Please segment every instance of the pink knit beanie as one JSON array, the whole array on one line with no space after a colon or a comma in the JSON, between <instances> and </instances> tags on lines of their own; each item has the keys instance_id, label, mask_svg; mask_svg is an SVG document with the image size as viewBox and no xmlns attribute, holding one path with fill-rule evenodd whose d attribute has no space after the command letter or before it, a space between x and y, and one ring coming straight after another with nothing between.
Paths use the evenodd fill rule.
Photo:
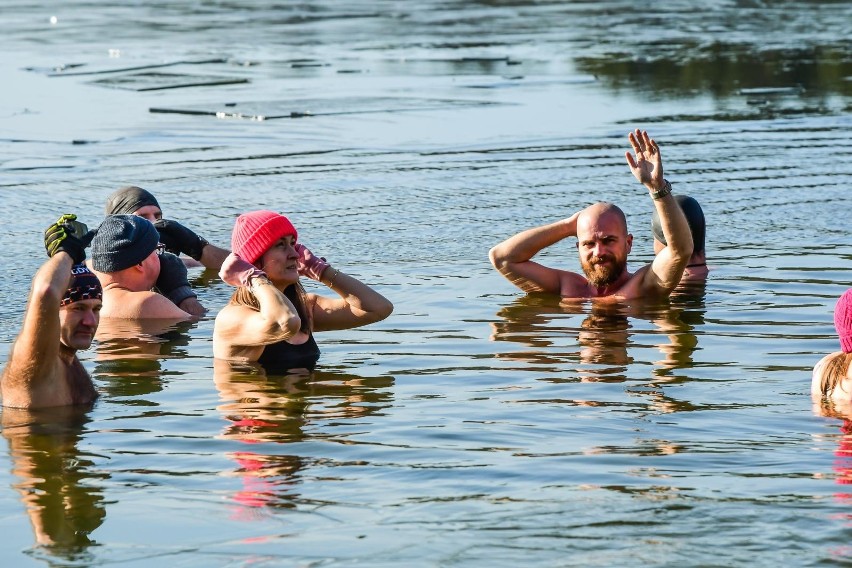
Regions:
<instances>
[{"instance_id":1,"label":"pink knit beanie","mask_svg":"<svg viewBox=\"0 0 852 568\"><path fill-rule=\"evenodd\" d=\"M297 230L290 221L284 216L269 210L261 210L243 214L238 217L232 234L231 250L246 261L253 264L277 241L284 236L292 236L297 239Z\"/></svg>"},{"instance_id":2,"label":"pink knit beanie","mask_svg":"<svg viewBox=\"0 0 852 568\"><path fill-rule=\"evenodd\" d=\"M839 337L841 348L844 353L852 353L852 289L849 289L840 297L835 306L834 317L835 327Z\"/></svg>"}]
</instances>

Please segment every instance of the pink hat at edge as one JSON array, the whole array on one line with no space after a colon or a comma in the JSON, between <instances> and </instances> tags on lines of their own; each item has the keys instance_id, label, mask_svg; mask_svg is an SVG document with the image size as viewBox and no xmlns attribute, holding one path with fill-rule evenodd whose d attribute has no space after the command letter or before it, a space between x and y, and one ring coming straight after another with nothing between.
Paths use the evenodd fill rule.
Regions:
<instances>
[{"instance_id":1,"label":"pink hat at edge","mask_svg":"<svg viewBox=\"0 0 852 568\"><path fill-rule=\"evenodd\" d=\"M834 314L834 319L835 327L839 337L841 348L844 353L852 353L852 289L849 289L840 297L836 304Z\"/></svg>"},{"instance_id":2,"label":"pink hat at edge","mask_svg":"<svg viewBox=\"0 0 852 568\"><path fill-rule=\"evenodd\" d=\"M233 252L248 262L254 264L276 241L285 236L292 236L297 239L297 231L293 224L283 215L267 210L260 210L239 215L232 233L231 248Z\"/></svg>"}]
</instances>

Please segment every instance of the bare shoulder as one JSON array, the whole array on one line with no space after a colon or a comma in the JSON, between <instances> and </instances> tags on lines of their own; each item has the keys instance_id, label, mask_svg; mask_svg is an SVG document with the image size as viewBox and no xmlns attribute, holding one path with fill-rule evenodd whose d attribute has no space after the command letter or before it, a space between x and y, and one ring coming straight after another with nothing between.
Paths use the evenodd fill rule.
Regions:
<instances>
[{"instance_id":1,"label":"bare shoulder","mask_svg":"<svg viewBox=\"0 0 852 568\"><path fill-rule=\"evenodd\" d=\"M844 354L841 352L835 352L824 356L815 364L812 375L813 382L816 383L826 374L829 363L836 359L838 357Z\"/></svg>"},{"instance_id":2,"label":"bare shoulder","mask_svg":"<svg viewBox=\"0 0 852 568\"><path fill-rule=\"evenodd\" d=\"M228 304L220 310L215 319L213 334L213 346L214 358L225 360L256 361L263 351L264 346L252 331L253 318L261 318L260 312L244 305Z\"/></svg>"},{"instance_id":3,"label":"bare shoulder","mask_svg":"<svg viewBox=\"0 0 852 568\"><path fill-rule=\"evenodd\" d=\"M151 291L116 291L105 292L103 307L101 313L101 318L149 319L184 319L190 317L187 313L180 309L166 297Z\"/></svg>"},{"instance_id":4,"label":"bare shoulder","mask_svg":"<svg viewBox=\"0 0 852 568\"><path fill-rule=\"evenodd\" d=\"M257 316L259 312L247 306L229 303L222 308L218 313L215 319L214 334L217 329L221 330L229 328L241 326L247 319Z\"/></svg>"},{"instance_id":5,"label":"bare shoulder","mask_svg":"<svg viewBox=\"0 0 852 568\"><path fill-rule=\"evenodd\" d=\"M848 354L838 351L827 355L820 359L815 365L812 374L811 392L813 396L817 397L825 395L832 395L840 386L840 390L844 390L844 379L848 379L852 378L852 365L846 364L846 369L843 369L844 363L847 358L852 359L852 354ZM844 376L838 376L845 370Z\"/></svg>"},{"instance_id":6,"label":"bare shoulder","mask_svg":"<svg viewBox=\"0 0 852 568\"><path fill-rule=\"evenodd\" d=\"M652 270L652 265L646 264L631 275L629 279L621 289L619 295L627 299L651 297L665 297L672 291L662 287L656 279Z\"/></svg>"},{"instance_id":7,"label":"bare shoulder","mask_svg":"<svg viewBox=\"0 0 852 568\"><path fill-rule=\"evenodd\" d=\"M558 276L560 288L560 295L564 298L588 298L591 294L591 288L587 279L581 275L570 271L554 269Z\"/></svg>"}]
</instances>

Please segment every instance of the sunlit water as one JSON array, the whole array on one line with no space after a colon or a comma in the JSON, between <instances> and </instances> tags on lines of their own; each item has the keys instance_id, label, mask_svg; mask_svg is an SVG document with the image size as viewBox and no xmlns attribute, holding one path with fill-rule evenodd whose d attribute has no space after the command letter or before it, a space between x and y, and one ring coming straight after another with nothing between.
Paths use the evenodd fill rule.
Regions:
<instances>
[{"instance_id":1,"label":"sunlit water","mask_svg":"<svg viewBox=\"0 0 852 568\"><path fill-rule=\"evenodd\" d=\"M842 2L676 2L659 9L630 2L317 2L106 3L77 1L51 7L29 1L3 3L0 124L4 283L0 289L0 342L4 357L19 328L30 278L44 258L40 232L61 213L72 210L92 226L100 221L106 196L121 185L138 184L155 193L167 214L226 247L236 214L266 207L290 214L309 248L382 291L397 307L389 319L366 328L318 335L323 358L311 377L264 377L252 372L227 374L212 364L212 321L231 292L214 274L191 273L210 316L186 330L118 330L125 340L101 342L81 356L103 395L90 412L2 413L6 450L0 456L1 565L217 566L828 565L852 562L852 429L842 417L811 407L810 368L837 345L831 317L834 300L852 281L847 195L852 177L850 6ZM564 307L553 298L525 297L489 267L487 249L516 231L567 216L596 200L622 205L635 239L632 268L651 260L650 201L624 164L627 130L646 127L661 143L666 171L676 190L698 198L707 216L711 276L704 288L688 290L662 305ZM579 270L572 241L542 252L543 262Z\"/></svg>"}]
</instances>

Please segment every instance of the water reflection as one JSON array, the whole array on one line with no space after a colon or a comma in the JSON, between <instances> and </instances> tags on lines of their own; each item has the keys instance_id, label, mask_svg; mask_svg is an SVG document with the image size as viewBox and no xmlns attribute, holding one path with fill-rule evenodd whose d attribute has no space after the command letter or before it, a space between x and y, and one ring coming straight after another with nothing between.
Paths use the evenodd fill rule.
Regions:
<instances>
[{"instance_id":1,"label":"water reflection","mask_svg":"<svg viewBox=\"0 0 852 568\"><path fill-rule=\"evenodd\" d=\"M303 441L312 437L307 431L318 422L336 419L359 419L379 413L391 404L393 379L389 377L367 378L351 374L326 371L317 371L283 375L268 375L260 365L215 360L214 377L221 403L217 408L227 423L219 437L246 444L245 449L228 453L228 457L236 462L236 467L225 474L242 478L242 489L233 494L233 500L242 507L236 514L240 517L253 518L253 509L264 507L291 508L296 506L301 473L309 461L299 455L282 453L279 445Z\"/></svg>"},{"instance_id":2,"label":"water reflection","mask_svg":"<svg viewBox=\"0 0 852 568\"><path fill-rule=\"evenodd\" d=\"M531 350L497 353L497 357L530 363L539 366L558 368L553 365L567 362L587 364L591 367L577 367L579 380L586 381L602 380L615 381L625 380L624 372L631 359L627 352L629 322L618 306L610 304L594 303L589 307L582 303L563 303L557 296L530 294L515 299L512 303L501 308L497 313L501 320L492 322L491 340L496 341L509 341L529 346ZM564 350L552 349L567 341ZM575 315L586 315L578 325Z\"/></svg>"},{"instance_id":3,"label":"water reflection","mask_svg":"<svg viewBox=\"0 0 852 568\"><path fill-rule=\"evenodd\" d=\"M662 386L690 380L688 376L674 374L675 370L693 368L693 353L698 349L699 327L704 323L706 281L683 282L671 296L670 303L626 304L590 302L567 302L549 295L529 295L518 298L497 313L501 320L492 323L492 340L520 343L531 349L497 353L496 357L534 365L537 370L547 370L563 377L566 365L576 373L566 378L546 378L550 382L625 382L635 358L629 349L643 349L650 341L663 357L654 362L653 378L646 382L633 379L626 392L646 399L645 410L657 413L690 411L699 408L690 402L676 399L666 394ZM636 331L634 323L639 320L651 322L656 328L650 331ZM588 407L608 403L585 400L576 402ZM584 316L577 324L578 316Z\"/></svg>"},{"instance_id":4,"label":"water reflection","mask_svg":"<svg viewBox=\"0 0 852 568\"><path fill-rule=\"evenodd\" d=\"M717 97L742 96L754 101L789 95L797 98L807 93L809 97L820 97L830 93L849 93L850 88L845 78L848 73L848 57L845 48L825 46L797 47L769 50L758 45L713 43L713 44L660 52L656 43L654 54L645 55L644 51L615 54L598 58L582 57L577 59L578 67L583 71L598 76L612 89L634 88L636 84L653 85L655 92L692 95L697 92L708 92ZM761 87L762 91L752 92L742 88Z\"/></svg>"},{"instance_id":5,"label":"water reflection","mask_svg":"<svg viewBox=\"0 0 852 568\"><path fill-rule=\"evenodd\" d=\"M81 562L91 557L86 550L95 543L90 536L104 521L106 514L105 503L101 488L91 480L106 479L108 475L96 473L92 468L94 464L90 456L78 448L88 420L88 407L60 407L43 410L29 410L4 408L2 412L2 435L8 442L14 475L20 479L14 486L20 495L33 529L36 544L53 556L68 561Z\"/></svg>"},{"instance_id":6,"label":"water reflection","mask_svg":"<svg viewBox=\"0 0 852 568\"><path fill-rule=\"evenodd\" d=\"M652 316L651 320L665 335L668 341L657 345L664 357L656 362L657 367L654 372L657 377L671 377L671 371L675 369L691 368L693 364L693 354L698 348L698 335L697 328L704 325L706 285L706 278L682 282L670 296L671 308L660 311L656 316Z\"/></svg>"},{"instance_id":7,"label":"water reflection","mask_svg":"<svg viewBox=\"0 0 852 568\"><path fill-rule=\"evenodd\" d=\"M640 318L652 321L667 335L669 342L658 346L664 358L658 364L668 368L688 366L691 362L691 353L696 349L697 339L691 331L702 319L703 287L700 283L690 286L690 294L683 293L678 297L682 307L672 309L668 304L628 305L605 302L565 302L554 296L530 294L516 299L497 313L501 320L492 323L492 341L509 341L529 346L531 350L498 353L497 357L546 366L567 362L584 364L576 368L580 381L607 381L616 382L625 380L628 366L634 361L628 350L635 332L629 318ZM554 349L567 339L568 343L562 350ZM578 315L585 317L577 324Z\"/></svg>"},{"instance_id":8,"label":"water reflection","mask_svg":"<svg viewBox=\"0 0 852 568\"><path fill-rule=\"evenodd\" d=\"M848 401L826 400L814 399L814 413L821 416L840 419L840 424L837 447L834 453L835 458L832 467L835 483L841 486L834 495L836 501L847 509L852 505L852 478L852 402ZM852 514L846 512L841 518L852 526ZM816 477L823 477L820 473Z\"/></svg>"},{"instance_id":9,"label":"water reflection","mask_svg":"<svg viewBox=\"0 0 852 568\"><path fill-rule=\"evenodd\" d=\"M130 320L106 318L101 320L96 337L96 365L94 373L100 381L100 390L111 397L136 397L162 391L162 359L188 357L189 333L196 324L191 322L178 322L167 320ZM126 402L138 405L146 403L142 398Z\"/></svg>"}]
</instances>

